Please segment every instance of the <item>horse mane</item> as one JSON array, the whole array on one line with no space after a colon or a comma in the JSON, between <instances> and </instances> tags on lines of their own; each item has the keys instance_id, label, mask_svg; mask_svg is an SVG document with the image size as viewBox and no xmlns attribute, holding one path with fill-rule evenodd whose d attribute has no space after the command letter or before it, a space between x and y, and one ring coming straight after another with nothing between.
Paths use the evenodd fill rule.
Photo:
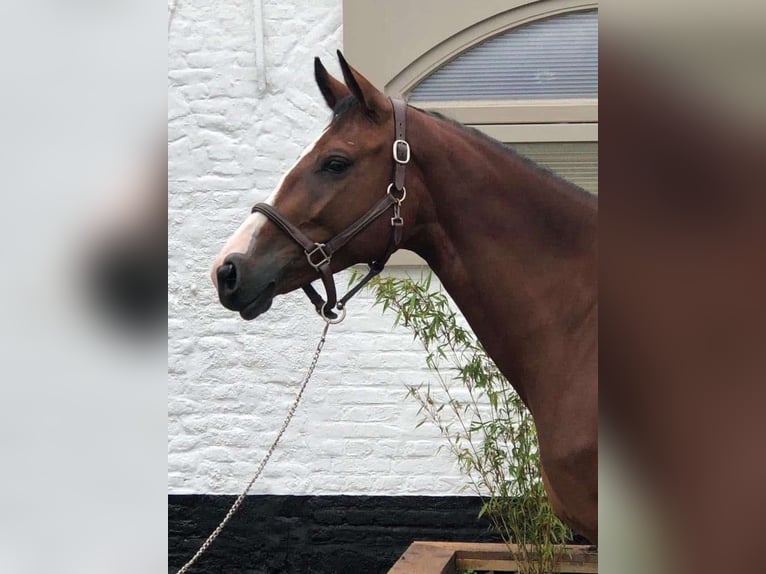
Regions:
<instances>
[{"instance_id":1,"label":"horse mane","mask_svg":"<svg viewBox=\"0 0 766 574\"><path fill-rule=\"evenodd\" d=\"M546 167L539 164L518 152L509 145L490 136L484 132L476 128L468 126L439 112L411 106L415 109L427 115L436 119L447 123L462 131L467 132L475 136L499 149L538 173L566 187L581 193L589 198L593 199L594 195L576 184L560 176Z\"/></svg>"},{"instance_id":2,"label":"horse mane","mask_svg":"<svg viewBox=\"0 0 766 574\"><path fill-rule=\"evenodd\" d=\"M589 199L594 200L594 195L570 181L563 178L547 168L535 162L529 158L519 153L510 146L490 136L476 128L467 126L437 111L426 110L411 105L415 109L433 118L447 123L462 131L473 135L501 150L529 168L567 188L585 195ZM331 123L337 120L352 109L358 106L358 102L354 96L348 95L339 100L334 107Z\"/></svg>"}]
</instances>

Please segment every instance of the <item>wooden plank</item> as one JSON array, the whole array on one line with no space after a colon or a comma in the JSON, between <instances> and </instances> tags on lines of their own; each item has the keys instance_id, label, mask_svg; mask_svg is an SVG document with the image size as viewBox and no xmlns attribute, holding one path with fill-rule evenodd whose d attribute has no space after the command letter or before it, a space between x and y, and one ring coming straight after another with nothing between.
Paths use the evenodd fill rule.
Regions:
<instances>
[{"instance_id":1,"label":"wooden plank","mask_svg":"<svg viewBox=\"0 0 766 574\"><path fill-rule=\"evenodd\" d=\"M461 558L459 551L456 555L456 564L458 571L465 570L487 570L499 572L515 572L519 570L518 562L510 559L481 559ZM598 574L597 564L590 563L584 564L564 561L560 561L557 566L554 572L558 574Z\"/></svg>"},{"instance_id":2,"label":"wooden plank","mask_svg":"<svg viewBox=\"0 0 766 574\"><path fill-rule=\"evenodd\" d=\"M455 551L425 542L413 542L405 552L388 572L388 574L456 574Z\"/></svg>"},{"instance_id":3,"label":"wooden plank","mask_svg":"<svg viewBox=\"0 0 766 574\"><path fill-rule=\"evenodd\" d=\"M425 542L414 542L389 572L389 574L454 574L460 570L470 569L481 570L494 570L500 572L508 572L518 570L518 562L514 559L514 555L504 543L472 543L423 541ZM596 574L598 570L598 556L596 552L588 551L588 547L568 545L564 549L564 553L555 572L565 574ZM512 544L511 549L518 553L517 547Z\"/></svg>"},{"instance_id":4,"label":"wooden plank","mask_svg":"<svg viewBox=\"0 0 766 574\"><path fill-rule=\"evenodd\" d=\"M504 543L478 543L430 541L422 543L461 552L466 556L488 554L505 554L510 556L509 547ZM584 545L565 545L564 550L570 561L577 562L597 562L598 556L597 552L588 551L589 547ZM511 549L515 552L518 552L518 545L511 545Z\"/></svg>"}]
</instances>

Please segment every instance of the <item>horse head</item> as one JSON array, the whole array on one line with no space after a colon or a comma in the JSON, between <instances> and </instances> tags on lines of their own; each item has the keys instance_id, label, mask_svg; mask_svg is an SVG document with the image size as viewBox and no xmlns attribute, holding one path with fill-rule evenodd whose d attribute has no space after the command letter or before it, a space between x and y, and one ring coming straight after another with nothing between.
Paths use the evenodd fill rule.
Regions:
<instances>
[{"instance_id":1,"label":"horse head","mask_svg":"<svg viewBox=\"0 0 766 574\"><path fill-rule=\"evenodd\" d=\"M397 152L402 160L409 159L409 147L397 151L395 141L394 111L392 101L349 65L338 51L345 84L331 76L317 57L315 61L315 78L324 100L333 113L331 123L306 149L282 178L265 204L258 204L225 244L214 262L211 273L221 303L227 308L239 312L244 319L253 319L270 308L274 297L307 285L321 275L327 289L326 274L340 271L354 264L376 260L383 254L390 255L390 231L394 222L390 216L377 216L349 239L326 261L324 269L315 265L325 258L323 250L310 254L311 249L301 245L300 239L308 238L321 247L368 215L370 209L389 194L393 198L390 207L405 218L404 190L391 194L392 174ZM280 227L275 219L287 222ZM411 209L415 202L408 200ZM285 225L294 231L286 232Z\"/></svg>"}]
</instances>

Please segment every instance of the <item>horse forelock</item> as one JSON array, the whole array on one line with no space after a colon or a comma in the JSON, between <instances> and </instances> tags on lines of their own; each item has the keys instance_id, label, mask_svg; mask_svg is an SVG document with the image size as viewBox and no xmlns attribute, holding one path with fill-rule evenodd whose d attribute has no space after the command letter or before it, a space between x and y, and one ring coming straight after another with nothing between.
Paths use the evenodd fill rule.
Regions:
<instances>
[{"instance_id":1,"label":"horse forelock","mask_svg":"<svg viewBox=\"0 0 766 574\"><path fill-rule=\"evenodd\" d=\"M332 121L334 122L354 107L358 107L359 103L357 99L353 95L349 95L340 99L336 104L333 109L333 114Z\"/></svg>"}]
</instances>

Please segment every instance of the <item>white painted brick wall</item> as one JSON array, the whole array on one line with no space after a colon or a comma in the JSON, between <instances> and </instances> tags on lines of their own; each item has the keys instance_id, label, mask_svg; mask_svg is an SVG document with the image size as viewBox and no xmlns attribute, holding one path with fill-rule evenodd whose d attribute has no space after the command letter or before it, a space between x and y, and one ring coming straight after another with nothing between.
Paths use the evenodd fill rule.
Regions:
<instances>
[{"instance_id":1,"label":"white painted brick wall","mask_svg":"<svg viewBox=\"0 0 766 574\"><path fill-rule=\"evenodd\" d=\"M270 312L249 324L219 305L209 277L209 268L220 247L257 201L265 199L301 150L321 132L330 116L313 81L313 57L318 54L333 73L340 75L334 51L341 46L341 0L264 1L267 90L258 94L255 74L251 0L181 0L169 36L168 169L169 182L168 459L170 493L237 493L246 484L282 421L311 356L322 325L301 292L277 298ZM405 396L405 386L428 379L423 353L406 330L392 328L392 319L373 306L365 293L353 301L346 322L331 329L326 348L298 413L253 493L304 494L459 494L463 483L449 454L435 455L440 439L428 424L417 429L417 404ZM347 284L345 273L338 278L339 287Z\"/></svg>"}]
</instances>

